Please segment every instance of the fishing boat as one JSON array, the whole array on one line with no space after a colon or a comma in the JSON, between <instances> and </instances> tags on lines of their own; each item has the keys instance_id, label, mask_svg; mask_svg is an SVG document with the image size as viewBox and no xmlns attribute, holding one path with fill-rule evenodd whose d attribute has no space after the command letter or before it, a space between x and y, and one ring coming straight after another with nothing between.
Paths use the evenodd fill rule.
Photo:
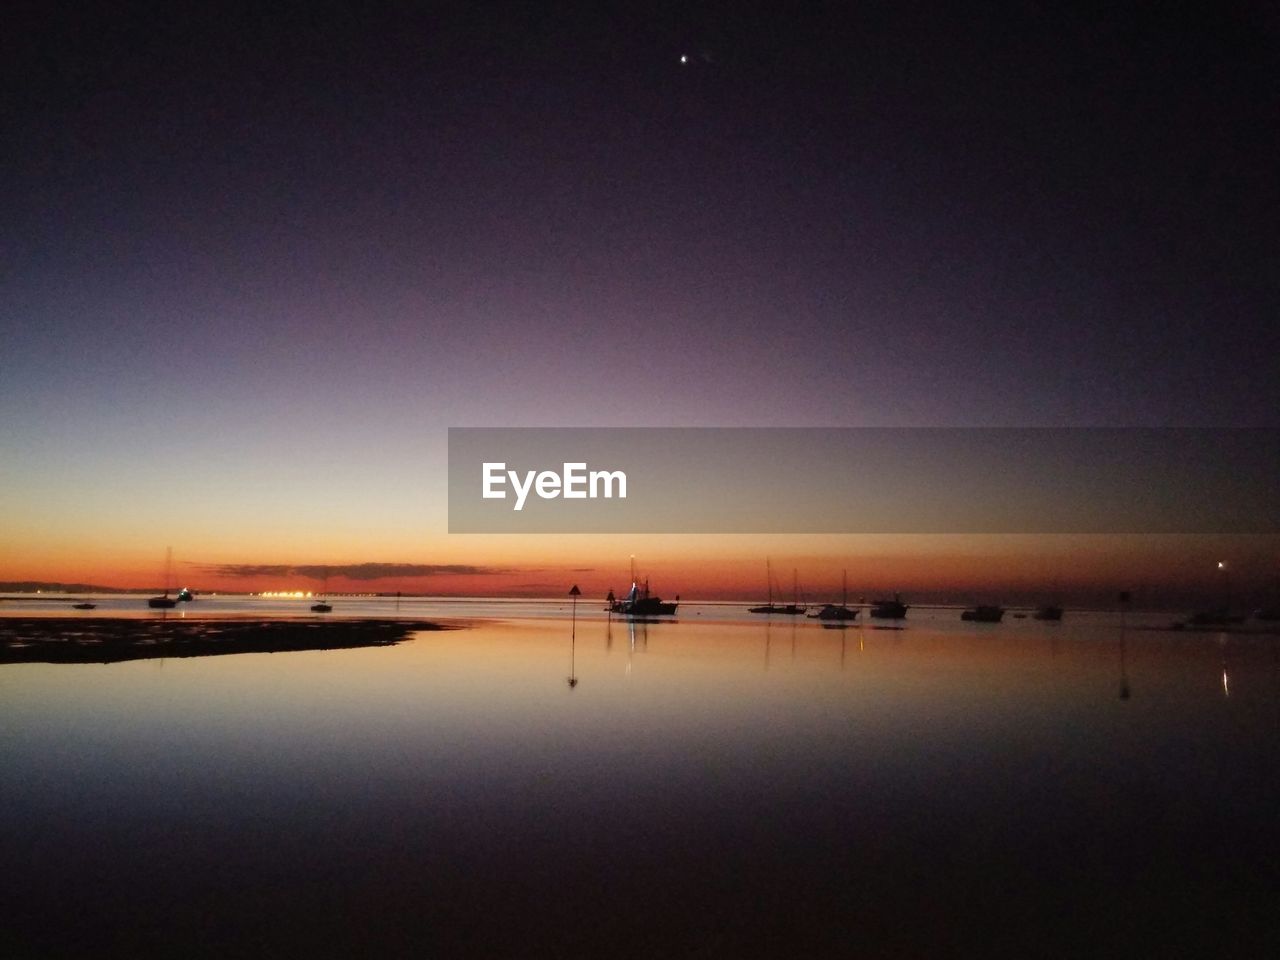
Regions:
<instances>
[{"instance_id":1,"label":"fishing boat","mask_svg":"<svg viewBox=\"0 0 1280 960\"><path fill-rule=\"evenodd\" d=\"M810 614L809 617L823 621L848 621L856 619L859 611L847 608L847 571L842 571L842 600L840 605L826 604L815 614Z\"/></svg>"},{"instance_id":2,"label":"fishing boat","mask_svg":"<svg viewBox=\"0 0 1280 960\"><path fill-rule=\"evenodd\" d=\"M1063 607L1056 605L1046 604L1038 607L1033 615L1033 619L1041 621L1060 621L1063 616Z\"/></svg>"},{"instance_id":3,"label":"fishing boat","mask_svg":"<svg viewBox=\"0 0 1280 960\"><path fill-rule=\"evenodd\" d=\"M647 577L641 586L635 574L634 556L631 565L632 587L623 599L615 599L611 590L607 609L610 613L633 617L644 617L674 615L678 605L679 597L673 602L664 601L651 593Z\"/></svg>"},{"instance_id":4,"label":"fishing boat","mask_svg":"<svg viewBox=\"0 0 1280 960\"><path fill-rule=\"evenodd\" d=\"M909 607L901 602L900 595L895 593L893 599L889 600L883 599L873 601L869 613L870 618L896 620L905 618Z\"/></svg>"},{"instance_id":5,"label":"fishing boat","mask_svg":"<svg viewBox=\"0 0 1280 960\"><path fill-rule=\"evenodd\" d=\"M176 606L177 601L169 596L172 571L172 550L170 546L166 551L164 582L164 590L162 595L149 598L147 602L149 607L153 609L169 609Z\"/></svg>"},{"instance_id":6,"label":"fishing boat","mask_svg":"<svg viewBox=\"0 0 1280 960\"><path fill-rule=\"evenodd\" d=\"M772 593L772 580L770 563L767 558L766 563L768 599L766 605L749 608L748 612L758 614L774 614L795 616L804 614L807 608L797 603L798 597L798 580L793 569L793 602L785 605L773 604Z\"/></svg>"},{"instance_id":7,"label":"fishing boat","mask_svg":"<svg viewBox=\"0 0 1280 960\"><path fill-rule=\"evenodd\" d=\"M961 620L988 623L1000 623L1006 610L998 606L980 605L964 611L961 615Z\"/></svg>"},{"instance_id":8,"label":"fishing boat","mask_svg":"<svg viewBox=\"0 0 1280 960\"><path fill-rule=\"evenodd\" d=\"M651 593L647 578L642 585L634 581L626 597L614 600L609 607L609 612L626 616L641 617L668 615L674 615L679 602L667 602Z\"/></svg>"}]
</instances>

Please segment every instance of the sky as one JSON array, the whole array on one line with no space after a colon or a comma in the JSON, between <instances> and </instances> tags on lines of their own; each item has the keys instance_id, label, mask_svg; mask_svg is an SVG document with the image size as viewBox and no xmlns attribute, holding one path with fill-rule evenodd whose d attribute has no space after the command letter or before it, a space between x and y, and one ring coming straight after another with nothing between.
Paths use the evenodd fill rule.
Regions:
<instances>
[{"instance_id":1,"label":"sky","mask_svg":"<svg viewBox=\"0 0 1280 960\"><path fill-rule=\"evenodd\" d=\"M1173 555L1202 562L1231 549L1274 580L1277 550L1252 543L1112 542L833 538L500 538L446 534L445 437L448 426L1275 426L1280 408L1278 104L1280 19L1269 5L1012 4L614 5L364 5L343 11L289 3L191 11L164 4L16 6L3 45L0 158L0 578L155 585L169 545L186 575L214 589L288 587L254 568L416 563L431 573L378 579L380 589L518 592L587 569L623 570L637 552L668 580L725 594L749 590L767 553L812 565L812 579L863 562L867 580L940 585L961 581L962 557L999 557L1000 583L1026 575L1041 558L1081 573L1114 566L1177 579Z\"/></svg>"}]
</instances>

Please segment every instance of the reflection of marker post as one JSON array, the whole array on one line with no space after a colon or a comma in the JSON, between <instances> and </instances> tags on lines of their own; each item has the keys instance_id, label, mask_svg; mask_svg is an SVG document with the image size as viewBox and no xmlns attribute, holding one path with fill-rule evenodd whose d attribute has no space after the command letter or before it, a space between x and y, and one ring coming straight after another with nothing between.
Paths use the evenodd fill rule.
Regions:
<instances>
[{"instance_id":1,"label":"reflection of marker post","mask_svg":"<svg viewBox=\"0 0 1280 960\"><path fill-rule=\"evenodd\" d=\"M576 655L576 606L577 598L582 594L579 588L575 583L569 592L572 599L571 630L571 668L570 675L567 679L570 689L575 688L578 682L575 669Z\"/></svg>"}]
</instances>

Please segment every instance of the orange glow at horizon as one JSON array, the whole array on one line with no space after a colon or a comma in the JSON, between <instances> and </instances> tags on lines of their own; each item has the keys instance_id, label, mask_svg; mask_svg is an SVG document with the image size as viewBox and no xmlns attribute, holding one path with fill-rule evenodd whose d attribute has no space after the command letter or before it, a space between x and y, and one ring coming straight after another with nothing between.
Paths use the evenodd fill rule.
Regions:
<instances>
[{"instance_id":1,"label":"orange glow at horizon","mask_svg":"<svg viewBox=\"0 0 1280 960\"><path fill-rule=\"evenodd\" d=\"M254 549L212 545L205 551L176 541L172 585L213 592L319 591L320 580L294 571L241 576L219 571L219 567L250 563L285 568L324 565L339 568L368 562L471 566L480 572L448 572L367 579L346 577L336 570L327 583L330 593L407 593L450 595L555 597L576 582L588 597L628 588L630 556L637 557L637 571L661 596L691 599L756 599L766 595L765 559L770 557L775 595L789 597L794 577L809 600L839 597L842 571L847 571L850 598L890 592L988 594L994 597L1026 591L1068 592L1144 584L1212 589L1220 557L1229 556L1237 587L1276 578L1277 537L872 535L723 536L443 536L419 539L417 546L295 542ZM87 583L113 588L149 588L162 584L165 545L157 541L114 544L44 539L20 550L10 541L0 553L0 580Z\"/></svg>"}]
</instances>

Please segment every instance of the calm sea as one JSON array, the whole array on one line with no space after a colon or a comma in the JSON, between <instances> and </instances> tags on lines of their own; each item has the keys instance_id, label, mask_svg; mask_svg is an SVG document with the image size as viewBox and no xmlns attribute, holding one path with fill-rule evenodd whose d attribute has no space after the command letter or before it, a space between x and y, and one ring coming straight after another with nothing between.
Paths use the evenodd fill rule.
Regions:
<instances>
[{"instance_id":1,"label":"calm sea","mask_svg":"<svg viewBox=\"0 0 1280 960\"><path fill-rule=\"evenodd\" d=\"M639 625L604 618L598 601L580 602L575 626L567 602L401 600L400 614L461 623L390 648L69 665L0 665L0 956L164 955L188 957L447 956L949 956L1016 952L1029 956L1277 956L1280 873L1280 637L1152 631L1169 616L1132 614L1122 637L1117 615L1068 613L1061 625L1008 619L1002 625L961 624L956 610L912 610L902 629L825 629L813 620L749 618L741 605L684 605L676 621ZM305 612L304 602L208 598L191 607L206 614ZM335 614L392 614L395 601L334 598ZM98 611L142 614L138 598L105 598ZM17 613L54 604L5 604Z\"/></svg>"}]
</instances>

